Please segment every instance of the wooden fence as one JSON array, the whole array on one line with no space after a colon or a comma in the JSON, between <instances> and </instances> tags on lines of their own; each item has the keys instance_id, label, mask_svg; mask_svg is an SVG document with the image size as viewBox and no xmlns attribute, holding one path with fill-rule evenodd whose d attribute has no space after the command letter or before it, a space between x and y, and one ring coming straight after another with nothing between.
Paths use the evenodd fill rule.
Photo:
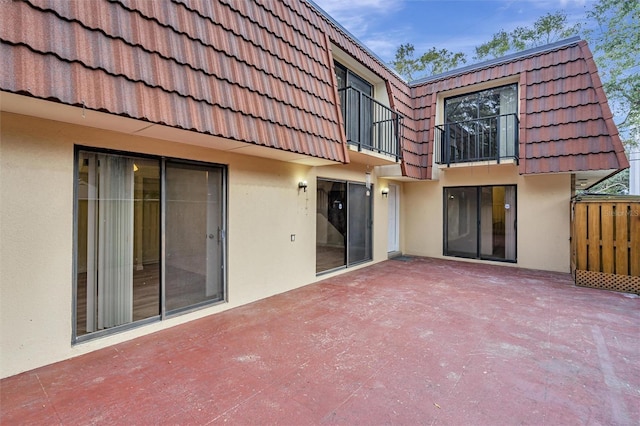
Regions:
<instances>
[{"instance_id":1,"label":"wooden fence","mask_svg":"<svg viewBox=\"0 0 640 426\"><path fill-rule=\"evenodd\" d=\"M640 197L585 197L574 202L572 212L572 270L574 274L576 285L640 294Z\"/></svg>"}]
</instances>

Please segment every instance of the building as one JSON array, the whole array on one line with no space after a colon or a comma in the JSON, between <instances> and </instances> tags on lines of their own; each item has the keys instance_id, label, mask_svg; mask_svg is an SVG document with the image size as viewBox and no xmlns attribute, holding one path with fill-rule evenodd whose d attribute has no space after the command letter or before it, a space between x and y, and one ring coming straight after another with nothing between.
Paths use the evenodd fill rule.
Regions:
<instances>
[{"instance_id":1,"label":"building","mask_svg":"<svg viewBox=\"0 0 640 426\"><path fill-rule=\"evenodd\" d=\"M628 166L589 48L584 41L572 39L411 83L405 82L321 10L305 0L119 1L65 2L32 0L1 3L0 50L1 139L0 156L0 367L1 378L229 309L388 258L390 253L487 261L528 268L569 272L570 196L579 188Z\"/></svg>"}]
</instances>

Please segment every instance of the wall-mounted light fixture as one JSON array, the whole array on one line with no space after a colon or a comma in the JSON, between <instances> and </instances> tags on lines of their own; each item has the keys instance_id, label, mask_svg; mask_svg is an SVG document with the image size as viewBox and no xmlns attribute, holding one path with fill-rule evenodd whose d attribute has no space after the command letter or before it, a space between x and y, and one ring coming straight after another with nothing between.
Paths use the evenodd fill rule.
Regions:
<instances>
[{"instance_id":1,"label":"wall-mounted light fixture","mask_svg":"<svg viewBox=\"0 0 640 426\"><path fill-rule=\"evenodd\" d=\"M387 198L389 193L389 189L386 187L384 188L382 188L381 193L383 197Z\"/></svg>"},{"instance_id":2,"label":"wall-mounted light fixture","mask_svg":"<svg viewBox=\"0 0 640 426\"><path fill-rule=\"evenodd\" d=\"M307 191L307 187L308 187L307 181L301 181L298 183L298 187L299 191L301 189L305 192Z\"/></svg>"}]
</instances>

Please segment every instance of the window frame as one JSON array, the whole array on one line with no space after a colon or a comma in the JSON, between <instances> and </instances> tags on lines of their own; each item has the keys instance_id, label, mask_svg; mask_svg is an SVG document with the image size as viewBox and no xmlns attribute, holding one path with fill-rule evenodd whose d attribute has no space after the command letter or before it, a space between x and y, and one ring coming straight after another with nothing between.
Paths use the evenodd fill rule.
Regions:
<instances>
[{"instance_id":1,"label":"window frame","mask_svg":"<svg viewBox=\"0 0 640 426\"><path fill-rule=\"evenodd\" d=\"M374 256L374 217L373 184L371 184L370 188L366 189L366 183L356 181L331 178L318 177L316 178L316 197L320 185L317 184L320 181L344 184L346 200L345 203L346 233L345 237L344 254L345 261L342 265L321 271L317 271L317 262L318 258L317 247L318 247L317 234L315 243L316 253L315 257L316 267L316 276L318 276L344 269L352 267L372 261ZM364 187L368 194L369 201L368 206L370 210L370 224L369 228L370 248L367 258L361 260L353 261L349 260L350 238L349 234L350 230L350 220L351 206L349 194L350 185L356 185ZM319 207L316 204L316 209Z\"/></svg>"},{"instance_id":2,"label":"window frame","mask_svg":"<svg viewBox=\"0 0 640 426\"><path fill-rule=\"evenodd\" d=\"M486 161L499 164L504 160L513 161L519 165L520 151L519 141L520 109L520 94L521 88L518 81L511 77L490 82L476 84L471 87L455 89L438 93L435 133L434 138L434 165L447 166ZM474 97L473 106L475 110L474 117L453 120L449 120L448 111L451 102L461 98ZM480 94L493 91L500 99L499 108L513 112L500 111L497 115L483 115L480 106L482 104ZM501 97L503 91L507 93L511 92L512 96Z\"/></svg>"},{"instance_id":3,"label":"window frame","mask_svg":"<svg viewBox=\"0 0 640 426\"><path fill-rule=\"evenodd\" d=\"M443 187L442 197L443 205L442 209L443 215L442 227L443 231L442 238L442 250L443 256L452 257L509 263L518 263L517 243L518 225L517 219L518 209L518 203L517 184L490 184L488 185L469 185L449 186ZM482 205L482 190L485 188L496 188L494 187L513 188L513 196L515 205L515 209L513 231L513 252L514 254L513 259L507 259L505 254L505 258L483 255L481 247L482 243L481 238L482 217L481 213ZM475 213L476 215L476 241L475 255L467 256L461 253L455 254L450 254L448 236L449 224L449 220L447 199L449 194L448 191L452 189L466 189L475 189L476 197Z\"/></svg>"},{"instance_id":4,"label":"window frame","mask_svg":"<svg viewBox=\"0 0 640 426\"><path fill-rule=\"evenodd\" d=\"M71 344L74 345L127 331L220 304L228 303L228 222L229 218L228 209L229 203L228 196L228 164L215 163L127 151L80 145L74 145L73 221L72 268L72 319ZM80 335L77 328L78 300L78 265L79 173L78 165L81 152L137 158L147 160L157 161L159 168L159 183L160 189L159 214L160 251L159 256L159 299L158 314L142 319ZM221 176L221 218L222 228L221 260L222 298L196 303L192 305L170 311L166 310L165 264L166 214L166 163L178 164L198 168L215 168L220 170Z\"/></svg>"},{"instance_id":5,"label":"window frame","mask_svg":"<svg viewBox=\"0 0 640 426\"><path fill-rule=\"evenodd\" d=\"M447 124L461 122L457 121L447 122L447 102L453 100L457 98L465 97L473 95L477 95L481 93L505 88L509 87L513 87L516 95L514 99L519 100L519 86L517 82L512 82L498 85L484 88L467 92L465 92L443 97L443 115L442 124ZM488 116L484 117L480 116L480 109L476 108L478 112L475 117L468 120L476 120L480 119L494 117L492 116ZM516 110L513 114L519 115L519 106L516 102ZM477 106L477 103L473 104Z\"/></svg>"}]
</instances>

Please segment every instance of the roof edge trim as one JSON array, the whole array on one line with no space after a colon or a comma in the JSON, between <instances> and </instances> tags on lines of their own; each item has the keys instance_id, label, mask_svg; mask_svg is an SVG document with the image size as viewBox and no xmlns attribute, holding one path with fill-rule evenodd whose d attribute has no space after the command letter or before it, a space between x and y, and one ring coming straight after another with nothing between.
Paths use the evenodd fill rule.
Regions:
<instances>
[{"instance_id":1,"label":"roof edge trim","mask_svg":"<svg viewBox=\"0 0 640 426\"><path fill-rule=\"evenodd\" d=\"M504 56L486 61L451 70L446 72L412 81L408 83L410 87L415 87L424 84L462 74L478 69L481 69L501 64L510 62L539 54L544 53L564 47L576 44L581 40L579 36L575 36L570 38L565 39L549 44L517 52Z\"/></svg>"}]
</instances>

